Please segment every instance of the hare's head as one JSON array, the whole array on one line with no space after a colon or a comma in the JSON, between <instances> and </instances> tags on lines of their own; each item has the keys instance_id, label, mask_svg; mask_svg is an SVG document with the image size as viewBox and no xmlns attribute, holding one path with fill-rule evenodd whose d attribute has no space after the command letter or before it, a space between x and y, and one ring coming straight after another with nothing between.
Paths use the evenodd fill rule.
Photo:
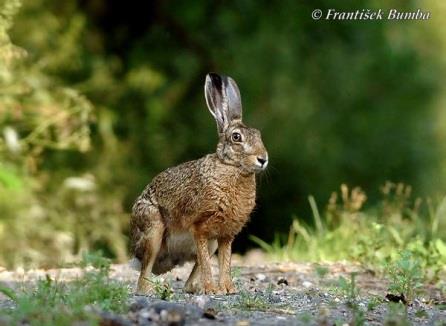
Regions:
<instances>
[{"instance_id":1,"label":"hare's head","mask_svg":"<svg viewBox=\"0 0 446 326\"><path fill-rule=\"evenodd\" d=\"M242 109L240 93L237 85L233 79L227 76L221 76L214 73L210 73L206 76L205 87L205 96L208 108L217 123L217 127L219 135L219 142L217 146L217 155L224 163L240 167L244 172L249 173L259 172L265 169L268 164L268 154L262 141L260 132L256 129L248 127L242 123Z\"/></svg>"}]
</instances>

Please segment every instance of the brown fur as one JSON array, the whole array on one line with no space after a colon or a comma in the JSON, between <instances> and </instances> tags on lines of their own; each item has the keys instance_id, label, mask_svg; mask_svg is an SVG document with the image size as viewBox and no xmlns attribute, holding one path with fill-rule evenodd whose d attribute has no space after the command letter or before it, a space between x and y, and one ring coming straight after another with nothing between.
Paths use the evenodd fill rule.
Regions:
<instances>
[{"instance_id":1,"label":"brown fur","mask_svg":"<svg viewBox=\"0 0 446 326\"><path fill-rule=\"evenodd\" d=\"M256 190L255 172L260 171L258 157L267 159L267 155L258 130L246 127L241 121L241 107L238 115L231 119L231 112L233 108L229 107L229 113L219 112L226 121L222 122L216 118L220 133L216 153L167 169L155 177L135 202L131 222L131 237L134 254L141 261L142 267L137 290L140 294L149 292L151 287L147 279L151 272L158 274L166 272L175 266L190 260L196 260L196 264L186 284L186 290L192 292L217 293L231 293L235 291L230 275L231 242L246 223L255 204ZM214 254L216 246L218 242L220 275L218 288L213 284L210 266L210 257ZM243 142L234 142L232 137L235 131L242 136ZM211 90L207 89L206 97L217 96L222 93L210 94ZM201 286L197 284L197 274L201 274ZM223 110L221 105L215 108L210 105L210 109ZM225 101L224 95L220 100Z\"/></svg>"}]
</instances>

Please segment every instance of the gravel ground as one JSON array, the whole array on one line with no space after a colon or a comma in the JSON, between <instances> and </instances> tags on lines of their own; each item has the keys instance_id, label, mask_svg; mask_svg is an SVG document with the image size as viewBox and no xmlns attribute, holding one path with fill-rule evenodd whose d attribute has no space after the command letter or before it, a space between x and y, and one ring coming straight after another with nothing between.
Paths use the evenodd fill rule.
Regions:
<instances>
[{"instance_id":1,"label":"gravel ground","mask_svg":"<svg viewBox=\"0 0 446 326\"><path fill-rule=\"evenodd\" d=\"M234 259L234 281L240 293L225 296L213 295L189 295L182 292L184 282L191 269L191 264L176 268L162 277L170 283L174 293L170 301L164 301L154 297L132 296L129 313L121 316L104 313L102 325L293 325L316 325L353 324L354 308L348 303L348 299L336 285L340 275L348 279L351 272L356 273L357 285L360 291L355 307L364 312L365 323L371 325L381 325L385 323L397 325L391 321L401 322L404 318L390 311L389 301L385 298L387 294L387 282L356 265L349 263L334 263L319 265L304 263L257 263L261 260L258 256L255 263L250 263L250 259ZM446 299L441 291L433 287L426 287L423 292L412 304L407 306L407 315L411 323L417 325L446 325ZM0 270L0 283L13 287L24 282L31 284L35 280L48 274L52 277L68 281L82 274L82 270L78 268L64 268L47 270L14 271ZM111 277L133 286L139 274L127 265L112 265ZM13 304L0 294L0 307ZM321 271L326 271L326 275L321 277ZM217 271L214 263L214 276Z\"/></svg>"}]
</instances>

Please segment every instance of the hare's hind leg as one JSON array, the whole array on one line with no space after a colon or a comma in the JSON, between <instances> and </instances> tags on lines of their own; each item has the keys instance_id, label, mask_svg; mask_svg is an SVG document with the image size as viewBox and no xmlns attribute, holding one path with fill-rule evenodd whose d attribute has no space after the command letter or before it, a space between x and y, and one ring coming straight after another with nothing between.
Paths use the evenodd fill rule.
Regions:
<instances>
[{"instance_id":1,"label":"hare's hind leg","mask_svg":"<svg viewBox=\"0 0 446 326\"><path fill-rule=\"evenodd\" d=\"M142 253L141 262L141 270L137 285L137 294L147 294L152 290L152 286L149 280L155 262L162 244L163 236L165 228L161 215L157 207L150 205L145 211L145 215L144 217L147 222L147 225L143 231L143 234L137 245Z\"/></svg>"},{"instance_id":2,"label":"hare's hind leg","mask_svg":"<svg viewBox=\"0 0 446 326\"><path fill-rule=\"evenodd\" d=\"M185 284L184 291L188 293L198 293L201 289L200 285L198 284L199 280L199 269L197 260L196 260L193 267L192 271L189 276ZM212 257L215 253L217 249L218 245L216 240L209 240L208 243L209 256Z\"/></svg>"}]
</instances>

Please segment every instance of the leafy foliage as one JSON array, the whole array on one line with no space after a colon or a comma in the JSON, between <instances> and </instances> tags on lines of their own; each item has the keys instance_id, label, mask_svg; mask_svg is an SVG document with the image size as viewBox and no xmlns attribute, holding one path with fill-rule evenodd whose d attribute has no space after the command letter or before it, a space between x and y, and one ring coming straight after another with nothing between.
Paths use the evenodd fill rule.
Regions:
<instances>
[{"instance_id":1,"label":"leafy foliage","mask_svg":"<svg viewBox=\"0 0 446 326\"><path fill-rule=\"evenodd\" d=\"M8 34L12 26L13 19L22 3L18 0L5 0L1 7L0 30L0 88L2 90L0 100L0 124L2 128L4 137L0 138L0 152L2 157L14 160L26 160L26 167L32 171L36 169L39 157L46 148L63 149L73 148L84 152L89 148L90 140L89 136L90 132L89 123L92 107L90 102L75 89L59 85L57 79L53 78L46 73L42 63L31 60L27 51L13 44ZM71 42L75 40L65 40Z\"/></svg>"},{"instance_id":2,"label":"leafy foliage","mask_svg":"<svg viewBox=\"0 0 446 326\"><path fill-rule=\"evenodd\" d=\"M84 152L90 148L90 127L92 104L75 89L61 85L58 79L48 74L47 66L42 60L50 60L50 56L63 57L65 49L54 49L40 60L36 60L25 50L13 44L8 34L12 26L12 22L22 2L15 0L5 0L0 7L0 90L0 128L4 135L0 139L0 210L2 214L0 221L0 240L3 251L0 255L0 264L13 265L52 263L62 260L73 260L73 254L79 253L74 248L89 249L80 237L88 237L88 233L71 225L78 225L81 212L72 213L82 205L80 195L71 193L69 200L75 200L74 204L70 206L66 199L68 186L48 191L53 186L50 174L39 172L43 159L47 158L50 151L70 150ZM70 44L75 41L65 35L58 35ZM95 214L91 214L86 220L92 222ZM71 216L60 210L71 210ZM22 254L16 255L7 254L18 251ZM125 255L120 247L122 259ZM74 229L80 232L67 232ZM39 227L29 228L31 224ZM63 208L57 208L62 202ZM95 240L90 237L88 243ZM93 203L94 198L88 200Z\"/></svg>"}]
</instances>

